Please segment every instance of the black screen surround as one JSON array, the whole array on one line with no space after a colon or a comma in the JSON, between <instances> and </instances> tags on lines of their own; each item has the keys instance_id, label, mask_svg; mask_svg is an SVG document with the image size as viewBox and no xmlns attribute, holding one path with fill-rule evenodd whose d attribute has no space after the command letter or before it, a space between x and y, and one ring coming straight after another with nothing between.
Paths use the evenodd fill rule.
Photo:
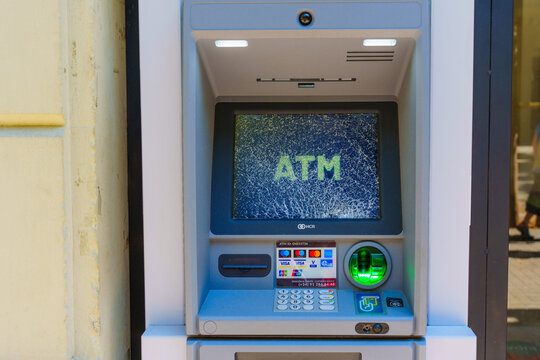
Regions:
<instances>
[{"instance_id":1,"label":"black screen surround","mask_svg":"<svg viewBox=\"0 0 540 360\"><path fill-rule=\"evenodd\" d=\"M397 104L393 102L381 102L357 103L217 103L215 111L214 144L213 154L211 232L216 235L385 235L396 235L402 232L401 198ZM333 218L303 218L239 219L234 217L235 187L235 123L238 115L245 114L362 114L373 113L377 115L377 145L379 194L378 198L379 214L378 218L362 219L331 217Z\"/></svg>"}]
</instances>

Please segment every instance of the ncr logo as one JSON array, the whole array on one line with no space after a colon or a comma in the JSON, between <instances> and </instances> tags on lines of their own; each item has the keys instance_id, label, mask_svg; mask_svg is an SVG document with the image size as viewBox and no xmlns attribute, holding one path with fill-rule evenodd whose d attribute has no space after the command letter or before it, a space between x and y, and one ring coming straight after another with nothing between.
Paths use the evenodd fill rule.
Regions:
<instances>
[{"instance_id":1,"label":"ncr logo","mask_svg":"<svg viewBox=\"0 0 540 360\"><path fill-rule=\"evenodd\" d=\"M316 226L312 224L298 224L297 227L299 230L311 229L315 229Z\"/></svg>"}]
</instances>

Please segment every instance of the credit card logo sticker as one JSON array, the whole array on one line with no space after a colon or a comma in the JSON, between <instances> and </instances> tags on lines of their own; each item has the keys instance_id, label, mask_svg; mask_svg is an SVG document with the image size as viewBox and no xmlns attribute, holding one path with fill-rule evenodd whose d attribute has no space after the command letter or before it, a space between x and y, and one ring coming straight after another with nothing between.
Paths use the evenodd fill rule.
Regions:
<instances>
[{"instance_id":1,"label":"credit card logo sticker","mask_svg":"<svg viewBox=\"0 0 540 360\"><path fill-rule=\"evenodd\" d=\"M280 250L279 253L279 257L282 258L286 258L291 257L291 251L289 250Z\"/></svg>"},{"instance_id":2,"label":"credit card logo sticker","mask_svg":"<svg viewBox=\"0 0 540 360\"><path fill-rule=\"evenodd\" d=\"M290 261L286 261L280 260L280 266L285 267L290 267L291 264Z\"/></svg>"},{"instance_id":3,"label":"credit card logo sticker","mask_svg":"<svg viewBox=\"0 0 540 360\"><path fill-rule=\"evenodd\" d=\"M287 270L279 270L279 277L286 277L287 275Z\"/></svg>"},{"instance_id":4,"label":"credit card logo sticker","mask_svg":"<svg viewBox=\"0 0 540 360\"><path fill-rule=\"evenodd\" d=\"M294 257L297 258L305 258L306 256L306 250L294 250Z\"/></svg>"},{"instance_id":5,"label":"credit card logo sticker","mask_svg":"<svg viewBox=\"0 0 540 360\"><path fill-rule=\"evenodd\" d=\"M321 267L333 267L333 260L331 259L325 259L321 260Z\"/></svg>"},{"instance_id":6,"label":"credit card logo sticker","mask_svg":"<svg viewBox=\"0 0 540 360\"><path fill-rule=\"evenodd\" d=\"M302 276L302 270L300 269L294 269L292 275L294 277L298 277Z\"/></svg>"},{"instance_id":7,"label":"credit card logo sticker","mask_svg":"<svg viewBox=\"0 0 540 360\"><path fill-rule=\"evenodd\" d=\"M309 257L314 258L320 258L321 256L321 251L319 250L309 250Z\"/></svg>"},{"instance_id":8,"label":"credit card logo sticker","mask_svg":"<svg viewBox=\"0 0 540 360\"><path fill-rule=\"evenodd\" d=\"M315 268L317 267L316 260L311 260L310 268Z\"/></svg>"},{"instance_id":9,"label":"credit card logo sticker","mask_svg":"<svg viewBox=\"0 0 540 360\"><path fill-rule=\"evenodd\" d=\"M333 250L331 249L325 249L324 252L324 257L327 258L332 258L333 256Z\"/></svg>"}]
</instances>

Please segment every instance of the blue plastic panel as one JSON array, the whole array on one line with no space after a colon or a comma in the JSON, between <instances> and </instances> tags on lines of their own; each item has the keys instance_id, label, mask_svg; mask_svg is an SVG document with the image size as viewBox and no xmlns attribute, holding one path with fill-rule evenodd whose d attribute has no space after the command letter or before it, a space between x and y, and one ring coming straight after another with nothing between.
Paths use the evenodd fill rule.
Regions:
<instances>
[{"instance_id":1,"label":"blue plastic panel","mask_svg":"<svg viewBox=\"0 0 540 360\"><path fill-rule=\"evenodd\" d=\"M406 301L403 293L399 291L384 291L380 292L382 307L386 310L376 313L357 313L357 305L356 292L351 290L337 290L337 311L315 312L274 312L274 300L275 290L210 290L198 316L200 330L202 335L251 336L263 335L282 336L349 336L361 337L367 335L356 332L355 326L360 322L384 323L389 324L390 331L386 334L380 334L376 336L410 336L413 332L413 315ZM402 299L404 306L392 308L385 306L385 297ZM212 327L205 326L208 322Z\"/></svg>"}]
</instances>

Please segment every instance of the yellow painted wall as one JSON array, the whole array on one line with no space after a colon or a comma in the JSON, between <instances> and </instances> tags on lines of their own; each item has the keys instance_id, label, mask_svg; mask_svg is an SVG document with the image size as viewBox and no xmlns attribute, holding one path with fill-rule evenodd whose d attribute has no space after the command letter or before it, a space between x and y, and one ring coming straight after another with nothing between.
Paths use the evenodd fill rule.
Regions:
<instances>
[{"instance_id":1,"label":"yellow painted wall","mask_svg":"<svg viewBox=\"0 0 540 360\"><path fill-rule=\"evenodd\" d=\"M0 359L58 359L65 358L67 354L68 338L65 309L66 291L64 253L65 238L63 232L65 217L64 209L63 144L60 137L0 137L0 237L1 241L0 262Z\"/></svg>"},{"instance_id":2,"label":"yellow painted wall","mask_svg":"<svg viewBox=\"0 0 540 360\"><path fill-rule=\"evenodd\" d=\"M62 109L60 66L61 36L60 9L63 1L53 0L27 0L23 1L1 0L0 5L0 66L0 113L60 113Z\"/></svg>"},{"instance_id":3,"label":"yellow painted wall","mask_svg":"<svg viewBox=\"0 0 540 360\"><path fill-rule=\"evenodd\" d=\"M0 290L0 360L39 359L124 359L128 357L129 333L128 244L125 74L124 2L115 0L0 0ZM12 125L44 125L20 127Z\"/></svg>"}]
</instances>

